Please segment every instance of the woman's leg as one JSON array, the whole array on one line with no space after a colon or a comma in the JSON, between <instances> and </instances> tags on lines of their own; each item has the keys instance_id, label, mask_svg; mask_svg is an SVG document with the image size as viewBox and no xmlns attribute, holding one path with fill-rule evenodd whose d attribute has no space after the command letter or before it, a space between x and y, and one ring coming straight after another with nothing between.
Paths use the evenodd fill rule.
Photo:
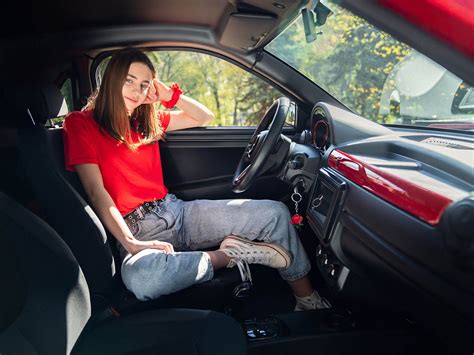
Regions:
<instances>
[{"instance_id":1,"label":"woman's leg","mask_svg":"<svg viewBox=\"0 0 474 355\"><path fill-rule=\"evenodd\" d=\"M212 266L214 271L226 267L229 263L231 259L230 257L223 252L218 250L214 251L210 251L204 252L209 255Z\"/></svg>"},{"instance_id":2,"label":"woman's leg","mask_svg":"<svg viewBox=\"0 0 474 355\"><path fill-rule=\"evenodd\" d=\"M183 236L184 206L184 202L169 193L164 204L147 214L145 219L138 222L132 232L137 239L144 240L161 240L173 244L177 253L167 254L157 250L147 250L132 256L126 254L126 250L121 251L124 256L122 266L122 277L125 285L141 300L151 299L183 289L197 283L209 280L213 277L213 271L229 265L231 258L222 251L196 252L178 252L191 250L183 242ZM219 245L223 238L230 233L228 230L220 233L215 231L220 228L206 228L206 233L199 235L198 242L199 246L195 250ZM222 205L217 201L211 205ZM208 223L204 217L201 222Z\"/></svg>"},{"instance_id":3,"label":"woman's leg","mask_svg":"<svg viewBox=\"0 0 474 355\"><path fill-rule=\"evenodd\" d=\"M293 291L297 301L297 309L325 308L329 305L314 289L307 275L310 269L310 264L294 226L290 222L290 214L286 206L280 202L268 200L198 200L189 202L185 202L183 224L183 238L187 247L193 250L214 246L226 237L230 235L236 236L251 240L278 244L288 251L292 257L292 262L288 268L279 270L282 278L286 280Z\"/></svg>"},{"instance_id":4,"label":"woman's leg","mask_svg":"<svg viewBox=\"0 0 474 355\"><path fill-rule=\"evenodd\" d=\"M126 287L140 300L148 300L157 298L163 295L169 294L199 283L213 279L214 269L209 254L202 252L177 252L168 254L160 250L150 249L146 249L134 255L128 254L125 258L122 264L121 271L122 279Z\"/></svg>"},{"instance_id":5,"label":"woman's leg","mask_svg":"<svg viewBox=\"0 0 474 355\"><path fill-rule=\"evenodd\" d=\"M302 278L287 282L293 291L294 295L300 297L309 297L313 293L314 289L311 283L311 282L307 276L303 276Z\"/></svg>"},{"instance_id":6,"label":"woman's leg","mask_svg":"<svg viewBox=\"0 0 474 355\"><path fill-rule=\"evenodd\" d=\"M247 239L251 241L260 241L278 244L291 254L293 260L287 269L279 269L282 278L290 282L303 278L310 271L310 264L294 226L290 224L290 214L286 206L281 202L269 200L197 200L184 203L183 224L181 231L186 250L200 250L219 245L225 237L232 235ZM300 290L304 292L303 282L296 283L296 291Z\"/></svg>"},{"instance_id":7,"label":"woman's leg","mask_svg":"<svg viewBox=\"0 0 474 355\"><path fill-rule=\"evenodd\" d=\"M137 237L169 240L179 250L202 250L219 245L225 237L233 235L252 240L278 244L291 254L292 261L288 268L279 269L281 275L289 284L296 296L315 295L310 282L306 275L311 267L294 227L290 223L290 215L286 206L280 202L268 200L200 200L184 202L169 193L165 206L155 212L153 217L148 217L141 224L141 231ZM229 264L229 256L220 251L206 252L165 254L154 252L137 258L137 255L125 259L122 268L125 284L141 299L155 298L212 278L214 271ZM165 223L168 229L158 232L155 220L147 230L147 220L159 216L159 221ZM173 277L179 272L178 277Z\"/></svg>"}]
</instances>

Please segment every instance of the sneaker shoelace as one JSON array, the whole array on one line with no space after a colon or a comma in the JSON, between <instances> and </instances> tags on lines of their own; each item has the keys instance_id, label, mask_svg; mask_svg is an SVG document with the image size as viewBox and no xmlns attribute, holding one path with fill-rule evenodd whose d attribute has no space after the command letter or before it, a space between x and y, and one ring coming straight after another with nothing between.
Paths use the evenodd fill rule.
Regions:
<instances>
[{"instance_id":1,"label":"sneaker shoelace","mask_svg":"<svg viewBox=\"0 0 474 355\"><path fill-rule=\"evenodd\" d=\"M250 282L251 285L252 283L252 277L248 263L246 261L239 258L237 258L233 259L233 263L234 262L232 266L236 265L238 268L241 276L242 282Z\"/></svg>"},{"instance_id":2,"label":"sneaker shoelace","mask_svg":"<svg viewBox=\"0 0 474 355\"><path fill-rule=\"evenodd\" d=\"M240 259L240 260L244 259L247 263L252 264L262 264L267 265L271 263L271 261L275 254L275 252L265 251L260 250L256 251L257 250L251 251L244 251L240 248L236 246L233 246L233 250L231 249L229 250L231 255L236 259Z\"/></svg>"},{"instance_id":3,"label":"sneaker shoelace","mask_svg":"<svg viewBox=\"0 0 474 355\"><path fill-rule=\"evenodd\" d=\"M320 300L319 308L324 309L332 308L332 307L331 303L326 299L327 298L321 297L321 302Z\"/></svg>"}]
</instances>

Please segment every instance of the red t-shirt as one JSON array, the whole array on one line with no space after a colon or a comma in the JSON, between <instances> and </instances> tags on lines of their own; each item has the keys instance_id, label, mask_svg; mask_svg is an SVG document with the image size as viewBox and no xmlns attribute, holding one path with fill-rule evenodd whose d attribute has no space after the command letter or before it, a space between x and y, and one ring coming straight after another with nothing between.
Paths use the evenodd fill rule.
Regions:
<instances>
[{"instance_id":1,"label":"red t-shirt","mask_svg":"<svg viewBox=\"0 0 474 355\"><path fill-rule=\"evenodd\" d=\"M74 166L80 164L97 164L101 172L105 188L110 195L122 215L127 214L145 202L163 198L168 193L163 181L162 167L159 148L157 143L140 146L136 151L132 151L101 129L92 116L92 111L77 111L69 114L65 119L63 128L66 170L75 171ZM159 117L165 131L170 121L170 112L160 112ZM140 134L133 131L131 135L133 142L137 141Z\"/></svg>"}]
</instances>

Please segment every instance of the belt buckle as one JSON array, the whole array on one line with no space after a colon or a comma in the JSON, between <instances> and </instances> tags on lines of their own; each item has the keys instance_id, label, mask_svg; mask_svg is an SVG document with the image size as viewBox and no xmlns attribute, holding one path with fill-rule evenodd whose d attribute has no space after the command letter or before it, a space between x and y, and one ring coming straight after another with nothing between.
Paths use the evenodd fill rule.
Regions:
<instances>
[{"instance_id":1,"label":"belt buckle","mask_svg":"<svg viewBox=\"0 0 474 355\"><path fill-rule=\"evenodd\" d=\"M125 220L128 226L130 227L137 223L140 220L144 219L146 214L147 213L151 211L154 207L158 207L160 203L164 201L163 199L159 199L161 200L156 200L144 203L131 212L126 216Z\"/></svg>"},{"instance_id":2,"label":"belt buckle","mask_svg":"<svg viewBox=\"0 0 474 355\"><path fill-rule=\"evenodd\" d=\"M137 216L137 220L141 220L145 218L146 210L141 206L139 206L135 211L135 212Z\"/></svg>"}]
</instances>

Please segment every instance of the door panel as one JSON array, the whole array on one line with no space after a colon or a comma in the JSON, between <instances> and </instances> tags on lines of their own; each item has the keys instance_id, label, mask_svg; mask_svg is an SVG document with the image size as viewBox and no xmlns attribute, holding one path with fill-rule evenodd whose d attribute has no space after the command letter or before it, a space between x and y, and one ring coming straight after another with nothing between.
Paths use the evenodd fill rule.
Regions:
<instances>
[{"instance_id":1,"label":"door panel","mask_svg":"<svg viewBox=\"0 0 474 355\"><path fill-rule=\"evenodd\" d=\"M200 198L216 199L223 198L267 198L283 200L289 191L289 187L279 179L268 176L260 177L250 189L244 193L240 194L233 193L231 183L237 165L250 138L254 131L254 127L236 128L205 127L168 133L164 141L160 143L165 183L169 190L185 200ZM294 134L294 128L284 128L285 136Z\"/></svg>"}]
</instances>

